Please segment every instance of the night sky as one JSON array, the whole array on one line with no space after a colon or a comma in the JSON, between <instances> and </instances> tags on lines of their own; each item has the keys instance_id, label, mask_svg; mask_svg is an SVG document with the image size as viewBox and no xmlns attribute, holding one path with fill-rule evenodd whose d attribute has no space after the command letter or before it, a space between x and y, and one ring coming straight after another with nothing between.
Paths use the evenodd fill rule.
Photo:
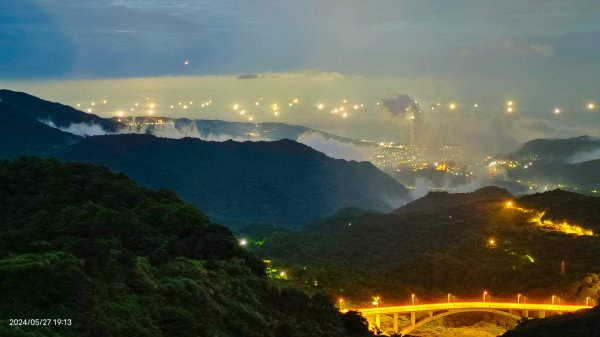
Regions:
<instances>
[{"instance_id":1,"label":"night sky","mask_svg":"<svg viewBox=\"0 0 600 337\"><path fill-rule=\"evenodd\" d=\"M429 0L326 0L286 1L231 0L215 1L154 0L38 1L0 1L0 87L28 92L72 105L108 98L112 104L95 112L107 116L129 108L133 102L149 96L163 107L157 112L165 115L232 120L247 120L229 108L235 103L246 105L256 121L278 121L303 124L359 139L410 141L419 133L435 134L436 142L472 142L509 147L531 138L588 135L600 136L600 112L595 107L600 98L600 0L553 1ZM404 93L417 100L423 112L417 117L425 126L415 127L412 115L398 114L375 103ZM266 109L250 108L258 98L283 105L297 97L302 103L275 116ZM195 100L214 99L213 109L167 110L168 105L191 98ZM330 115L331 109L344 99L366 105L345 118ZM314 107L320 101L328 105L324 112ZM507 101L514 101L514 111L507 111Z\"/></svg>"}]
</instances>

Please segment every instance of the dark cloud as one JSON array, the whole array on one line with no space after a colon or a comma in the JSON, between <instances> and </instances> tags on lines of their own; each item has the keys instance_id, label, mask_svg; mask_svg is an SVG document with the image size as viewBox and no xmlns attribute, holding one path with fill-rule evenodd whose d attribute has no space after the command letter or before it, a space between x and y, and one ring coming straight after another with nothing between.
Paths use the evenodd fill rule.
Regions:
<instances>
[{"instance_id":1,"label":"dark cloud","mask_svg":"<svg viewBox=\"0 0 600 337\"><path fill-rule=\"evenodd\" d=\"M239 80L258 79L258 75L256 74L241 74L236 77Z\"/></svg>"},{"instance_id":2,"label":"dark cloud","mask_svg":"<svg viewBox=\"0 0 600 337\"><path fill-rule=\"evenodd\" d=\"M413 114L419 112L419 107L417 102L410 96L406 94L399 94L395 97L387 98L383 98L381 101L383 106L391 115L396 116L402 116L408 114Z\"/></svg>"}]
</instances>

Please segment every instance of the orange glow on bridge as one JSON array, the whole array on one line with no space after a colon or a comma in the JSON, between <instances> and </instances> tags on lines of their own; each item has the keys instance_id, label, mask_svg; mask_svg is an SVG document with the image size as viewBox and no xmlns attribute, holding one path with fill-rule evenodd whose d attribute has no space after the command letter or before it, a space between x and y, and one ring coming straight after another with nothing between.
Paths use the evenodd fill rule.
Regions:
<instances>
[{"instance_id":1,"label":"orange glow on bridge","mask_svg":"<svg viewBox=\"0 0 600 337\"><path fill-rule=\"evenodd\" d=\"M508 310L552 311L561 312L573 312L578 310L591 308L591 306L581 305L547 304L525 303L499 302L489 302L456 302L446 303L446 302L430 304L423 304L399 306L381 307L354 308L343 310L348 311L352 310L360 312L364 316L380 314L405 313L420 312L441 311L457 309L485 309Z\"/></svg>"},{"instance_id":2,"label":"orange glow on bridge","mask_svg":"<svg viewBox=\"0 0 600 337\"><path fill-rule=\"evenodd\" d=\"M565 305L556 300L553 304L525 303L520 301L521 296L520 293L517 302L492 302L488 300L481 302L456 302L425 304L416 304L400 306L358 308L341 310L344 312L353 310L358 312L368 320L370 330L377 331L381 331L382 320L381 316L392 316L392 324L391 331L405 335L433 321L450 315L471 312L486 312L509 317L517 322L524 318L527 319L535 317L542 318L546 317L546 313L562 314L566 312L573 312L584 309L588 309L592 307L588 305ZM407 314L410 318L410 324L401 327L399 324L399 316Z\"/></svg>"}]
</instances>

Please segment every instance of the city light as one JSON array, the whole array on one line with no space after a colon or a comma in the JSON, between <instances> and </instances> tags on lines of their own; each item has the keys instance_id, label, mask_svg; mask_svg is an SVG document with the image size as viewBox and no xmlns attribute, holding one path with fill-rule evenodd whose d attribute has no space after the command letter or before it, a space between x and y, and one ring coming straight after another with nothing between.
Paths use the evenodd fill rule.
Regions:
<instances>
[{"instance_id":1,"label":"city light","mask_svg":"<svg viewBox=\"0 0 600 337\"><path fill-rule=\"evenodd\" d=\"M506 208L522 212L528 214L532 214L532 216L529 220L530 223L543 230L553 232L558 232L571 235L580 236L596 236L593 230L581 227L581 226L571 224L566 221L558 222L558 223L548 219L544 219L546 211L537 211L530 209L525 209L516 205L513 201L507 201L505 204ZM535 263L535 261L531 256L530 261Z\"/></svg>"},{"instance_id":2,"label":"city light","mask_svg":"<svg viewBox=\"0 0 600 337\"><path fill-rule=\"evenodd\" d=\"M243 247L247 246L248 244L248 243L247 239L240 239L239 241L239 245Z\"/></svg>"},{"instance_id":3,"label":"city light","mask_svg":"<svg viewBox=\"0 0 600 337\"><path fill-rule=\"evenodd\" d=\"M589 110L595 110L596 106L594 103L588 103L587 108Z\"/></svg>"},{"instance_id":4,"label":"city light","mask_svg":"<svg viewBox=\"0 0 600 337\"><path fill-rule=\"evenodd\" d=\"M457 107L458 106L454 103L451 103L449 106L450 110L455 110Z\"/></svg>"},{"instance_id":5,"label":"city light","mask_svg":"<svg viewBox=\"0 0 600 337\"><path fill-rule=\"evenodd\" d=\"M319 103L317 106L317 109L322 110L324 109L324 105L323 103Z\"/></svg>"},{"instance_id":6,"label":"city light","mask_svg":"<svg viewBox=\"0 0 600 337\"><path fill-rule=\"evenodd\" d=\"M561 113L561 109L559 108L555 108L553 111L555 115L559 115Z\"/></svg>"}]
</instances>

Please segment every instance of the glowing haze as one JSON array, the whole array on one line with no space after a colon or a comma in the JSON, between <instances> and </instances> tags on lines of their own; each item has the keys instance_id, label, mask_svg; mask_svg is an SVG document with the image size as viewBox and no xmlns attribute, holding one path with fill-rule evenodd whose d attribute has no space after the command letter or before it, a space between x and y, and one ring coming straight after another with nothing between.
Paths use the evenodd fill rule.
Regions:
<instances>
[{"instance_id":1,"label":"glowing haze","mask_svg":"<svg viewBox=\"0 0 600 337\"><path fill-rule=\"evenodd\" d=\"M556 1L508 1L339 0L303 1L271 0L189 1L127 0L74 1L26 0L0 3L0 86L73 105L103 116L155 114L164 116L261 122L272 121L300 124L349 137L430 144L459 143L479 152L508 150L520 142L539 137L563 137L587 134L600 137L600 111L596 108L600 100L600 44L600 2L592 0ZM405 111L396 110L404 104ZM212 104L202 107L210 99Z\"/></svg>"}]
</instances>

